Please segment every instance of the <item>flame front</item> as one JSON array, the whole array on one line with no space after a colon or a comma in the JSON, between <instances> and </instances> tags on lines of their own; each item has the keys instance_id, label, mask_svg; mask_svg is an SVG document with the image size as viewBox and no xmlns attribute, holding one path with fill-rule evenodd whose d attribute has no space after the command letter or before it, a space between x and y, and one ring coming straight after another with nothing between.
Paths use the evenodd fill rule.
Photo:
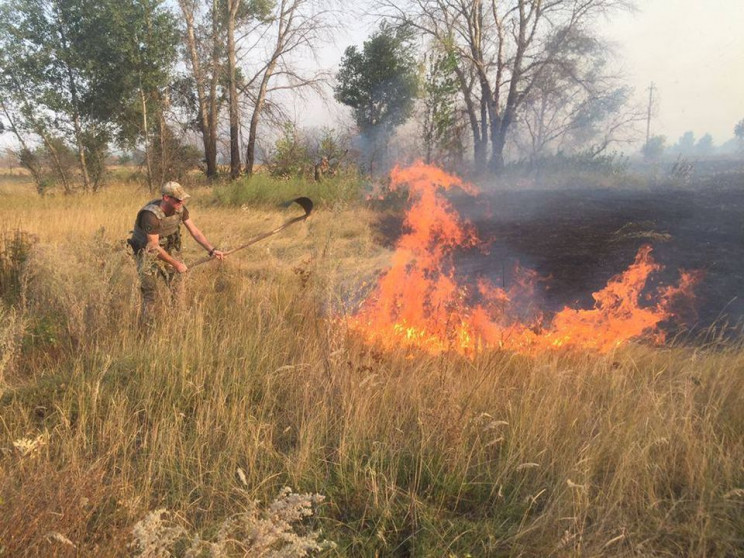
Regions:
<instances>
[{"instance_id":1,"label":"flame front","mask_svg":"<svg viewBox=\"0 0 744 558\"><path fill-rule=\"evenodd\" d=\"M565 308L548 321L539 313L526 320L519 317L526 302L531 300L536 273L522 269L513 288L508 291L494 286L483 278L478 283L479 302L471 305L468 290L457 283L452 255L457 248L476 246L478 242L473 227L461 221L456 211L439 192L456 187L473 194L476 189L436 167L419 164L405 169L395 168L391 174L391 190L407 183L411 205L404 222L405 233L397 242L390 269L382 276L370 297L363 302L359 311L348 320L350 330L358 333L369 343L388 349L415 348L434 354L452 351L470 355L482 350L499 349L528 353L559 348L587 349L606 352L632 339L644 336L656 342L664 342L664 333L658 329L659 323L672 317L671 302L681 297L691 297L696 278L695 274L683 273L679 286L659 288L651 301L641 307L640 301L650 275L661 267L651 258L651 246L642 246L629 269L610 280L605 288L593 294L595 303L592 309Z\"/></svg>"}]
</instances>

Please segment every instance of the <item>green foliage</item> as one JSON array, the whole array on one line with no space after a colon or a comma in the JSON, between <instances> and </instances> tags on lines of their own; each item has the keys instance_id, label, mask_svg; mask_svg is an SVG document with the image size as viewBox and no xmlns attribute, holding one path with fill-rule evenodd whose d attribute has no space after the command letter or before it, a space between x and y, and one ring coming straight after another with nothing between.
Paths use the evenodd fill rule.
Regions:
<instances>
[{"instance_id":1,"label":"green foliage","mask_svg":"<svg viewBox=\"0 0 744 558\"><path fill-rule=\"evenodd\" d=\"M314 161L327 160L331 171L333 175L348 171L351 164L351 158L349 146L350 142L349 138L341 135L335 130L331 128L322 128L320 132L319 136L316 140L315 145L311 147L311 153Z\"/></svg>"},{"instance_id":2,"label":"green foliage","mask_svg":"<svg viewBox=\"0 0 744 558\"><path fill-rule=\"evenodd\" d=\"M74 177L58 164L57 174L67 174L66 192L73 189L72 178L82 182L83 187L97 190L102 184L107 144L114 135L123 143L132 144L158 124L164 88L175 60L178 35L174 19L161 0L104 0L97 2L78 0L59 2L52 0L11 0L0 8L0 95L15 121L14 130L25 142L41 138L51 151L50 141L59 142L76 152L79 171ZM147 105L150 116L148 130L144 130L142 114ZM44 190L49 179L41 177L37 184Z\"/></svg>"},{"instance_id":3,"label":"green foliage","mask_svg":"<svg viewBox=\"0 0 744 558\"><path fill-rule=\"evenodd\" d=\"M335 98L340 102L352 108L356 122L362 133L370 136L381 132L388 133L395 127L406 121L412 113L414 100L418 91L418 80L417 67L412 44L413 34L409 28L392 26L384 24L364 43L361 52L354 46L349 46L346 50L337 75L338 85L335 90Z\"/></svg>"},{"instance_id":4,"label":"green foliage","mask_svg":"<svg viewBox=\"0 0 744 558\"><path fill-rule=\"evenodd\" d=\"M359 202L361 198L362 184L360 177L354 174L345 173L325 179L319 182L298 177L276 178L263 173L256 173L249 178L245 178L215 189L215 196L219 204L236 207L265 206L276 206L299 196L306 196L311 198L317 207L324 207L343 206Z\"/></svg>"},{"instance_id":5,"label":"green foliage","mask_svg":"<svg viewBox=\"0 0 744 558\"><path fill-rule=\"evenodd\" d=\"M276 177L302 177L312 165L309 142L305 136L290 122L285 122L282 135L276 142L273 150L267 159L267 167L271 176Z\"/></svg>"},{"instance_id":6,"label":"green foliage","mask_svg":"<svg viewBox=\"0 0 744 558\"><path fill-rule=\"evenodd\" d=\"M19 152L19 162L22 167L30 171L34 178L37 191L40 195L46 194L61 186L66 194L72 191L70 183L76 175L78 168L78 162L76 154L61 138L49 138L47 142L34 149L22 148Z\"/></svg>"},{"instance_id":7,"label":"green foliage","mask_svg":"<svg viewBox=\"0 0 744 558\"><path fill-rule=\"evenodd\" d=\"M0 300L10 305L17 303L21 295L21 279L24 265L36 240L33 236L21 230L5 231L0 232Z\"/></svg>"},{"instance_id":8,"label":"green foliage","mask_svg":"<svg viewBox=\"0 0 744 558\"><path fill-rule=\"evenodd\" d=\"M445 52L431 55L423 89L424 112L423 135L427 163L435 162L447 168L457 168L464 158L463 128L457 117L457 102L459 90L459 84L455 70L457 63L454 51L450 49Z\"/></svg>"},{"instance_id":9,"label":"green foliage","mask_svg":"<svg viewBox=\"0 0 744 558\"><path fill-rule=\"evenodd\" d=\"M170 180L182 182L188 182L188 173L198 167L203 157L201 151L193 145L183 142L170 126L165 125L162 129L158 128L159 137L152 143L153 175L157 184L161 184Z\"/></svg>"},{"instance_id":10,"label":"green foliage","mask_svg":"<svg viewBox=\"0 0 744 558\"><path fill-rule=\"evenodd\" d=\"M106 160L108 153L109 135L104 131L100 129L89 129L82 136L82 143L85 153L87 169L91 183L91 187L93 191L97 191L103 186L106 170Z\"/></svg>"}]
</instances>

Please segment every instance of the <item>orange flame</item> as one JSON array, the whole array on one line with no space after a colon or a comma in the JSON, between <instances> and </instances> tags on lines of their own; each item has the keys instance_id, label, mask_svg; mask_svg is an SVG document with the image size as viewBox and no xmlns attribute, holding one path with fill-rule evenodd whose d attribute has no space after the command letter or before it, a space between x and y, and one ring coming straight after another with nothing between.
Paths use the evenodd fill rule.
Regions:
<instances>
[{"instance_id":1,"label":"orange flame","mask_svg":"<svg viewBox=\"0 0 744 558\"><path fill-rule=\"evenodd\" d=\"M680 297L690 297L697 278L694 274L683 274L679 286L658 289L654 302L641 307L639 302L650 274L661 268L651 257L651 246L642 246L629 269L610 280L605 288L593 295L595 302L593 309L564 308L546 325L540 312L528 323L521 322L517 311L526 298L531 299L536 273L522 269L515 286L508 291L494 286L484 279L479 280L478 290L483 302L473 306L468 304L469 292L456 282L452 254L456 248L476 245L478 241L472 226L462 222L453 207L439 192L457 187L469 193L477 193L473 187L436 167L420 163L405 169L395 168L391 174L391 191L408 184L411 205L404 222L406 233L398 240L390 269L383 275L371 296L364 301L359 311L348 319L350 330L356 332L369 343L386 348L420 349L436 355L450 350L471 356L477 351L495 348L527 353L564 347L606 352L634 338L645 336L662 343L665 335L658 328L659 323L670 318L672 301Z\"/></svg>"}]
</instances>

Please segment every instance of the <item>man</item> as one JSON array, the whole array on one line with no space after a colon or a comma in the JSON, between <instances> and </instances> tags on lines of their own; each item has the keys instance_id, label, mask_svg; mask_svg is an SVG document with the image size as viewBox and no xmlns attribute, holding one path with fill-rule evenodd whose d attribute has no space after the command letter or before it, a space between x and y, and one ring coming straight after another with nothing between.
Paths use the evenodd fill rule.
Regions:
<instances>
[{"instance_id":1,"label":"man","mask_svg":"<svg viewBox=\"0 0 744 558\"><path fill-rule=\"evenodd\" d=\"M137 215L132 236L128 242L134 251L137 263L142 299L141 323L152 326L159 281L163 281L169 288L179 303L183 293L180 276L189 269L180 259L181 241L181 223L185 226L193 238L208 252L209 256L223 260L224 254L210 243L190 218L188 209L183 204L190 197L179 183L171 181L164 184L161 189L162 198L151 201L140 210Z\"/></svg>"}]
</instances>

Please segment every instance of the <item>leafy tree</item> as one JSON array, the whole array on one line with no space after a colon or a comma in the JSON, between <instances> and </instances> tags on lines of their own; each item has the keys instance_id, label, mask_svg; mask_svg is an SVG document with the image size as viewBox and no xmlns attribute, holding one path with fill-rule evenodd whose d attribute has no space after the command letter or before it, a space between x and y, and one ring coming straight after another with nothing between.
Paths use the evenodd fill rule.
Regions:
<instances>
[{"instance_id":1,"label":"leafy tree","mask_svg":"<svg viewBox=\"0 0 744 558\"><path fill-rule=\"evenodd\" d=\"M458 116L458 100L459 86L456 73L456 62L453 49L449 49L441 53L434 53L428 57L428 65L423 87L423 137L426 163L434 161L449 168L459 168L464 156L463 127Z\"/></svg>"},{"instance_id":2,"label":"leafy tree","mask_svg":"<svg viewBox=\"0 0 744 558\"><path fill-rule=\"evenodd\" d=\"M738 141L740 149L744 149L744 118L735 125L734 130L734 136Z\"/></svg>"},{"instance_id":3,"label":"leafy tree","mask_svg":"<svg viewBox=\"0 0 744 558\"><path fill-rule=\"evenodd\" d=\"M649 161L654 161L659 159L662 155L664 153L666 137L658 135L656 136L652 136L644 145L641 150L641 152L644 158Z\"/></svg>"},{"instance_id":4,"label":"leafy tree","mask_svg":"<svg viewBox=\"0 0 744 558\"><path fill-rule=\"evenodd\" d=\"M99 54L90 59L90 79L100 98L96 103L94 117L102 121L109 121L114 127L117 140L122 147L132 148L141 145L144 151L146 176L150 191L166 180L166 176L154 170L167 168L167 163L162 160L170 155L162 148L171 144L165 118L169 102L169 87L177 55L176 47L179 41L175 17L166 8L163 0L98 0L95 9L87 12L93 32L86 35L87 47Z\"/></svg>"},{"instance_id":5,"label":"leafy tree","mask_svg":"<svg viewBox=\"0 0 744 558\"><path fill-rule=\"evenodd\" d=\"M173 22L163 7L163 0L9 0L0 7L0 92L3 108L23 149L30 153L28 142L40 141L57 168L56 172L68 193L79 180L84 190L97 190L102 183L105 155L110 140L115 136L122 140L149 133L151 124L147 122L147 106L166 81L168 68L173 59L175 34ZM62 165L61 145L74 149L78 163L75 173ZM139 114L146 116L134 119L144 124L132 124L132 114Z\"/></svg>"},{"instance_id":6,"label":"leafy tree","mask_svg":"<svg viewBox=\"0 0 744 558\"><path fill-rule=\"evenodd\" d=\"M679 139L676 146L676 150L683 154L691 154L694 152L695 144L695 134L691 131L686 131Z\"/></svg>"},{"instance_id":7,"label":"leafy tree","mask_svg":"<svg viewBox=\"0 0 744 558\"><path fill-rule=\"evenodd\" d=\"M267 164L270 174L277 177L293 177L302 176L311 163L309 143L307 139L296 127L292 122L285 122L282 135L276 142Z\"/></svg>"},{"instance_id":8,"label":"leafy tree","mask_svg":"<svg viewBox=\"0 0 744 558\"><path fill-rule=\"evenodd\" d=\"M711 134L707 133L699 139L695 147L695 151L699 154L705 156L710 155L714 149L713 140Z\"/></svg>"},{"instance_id":9,"label":"leafy tree","mask_svg":"<svg viewBox=\"0 0 744 558\"><path fill-rule=\"evenodd\" d=\"M378 150L384 150L394 129L411 117L418 88L417 66L412 45L412 31L410 27L389 25L383 22L378 30L363 45L361 51L354 46L346 48L337 76L338 84L335 90L335 99L352 108L356 123L364 140L371 143L373 154L369 163L372 168Z\"/></svg>"},{"instance_id":10,"label":"leafy tree","mask_svg":"<svg viewBox=\"0 0 744 558\"><path fill-rule=\"evenodd\" d=\"M92 188L86 155L85 137L106 132L93 117L90 110L95 93L88 75L87 60L91 53L84 48L84 36L88 29L80 18L83 11L80 1L61 2L54 0L10 0L0 6L0 65L2 72L0 79L4 111L13 121L13 129L16 136L32 134L40 138L55 161L60 160L56 144L59 139L74 149L77 156L79 177L85 190ZM66 192L72 191L73 178L56 162Z\"/></svg>"}]
</instances>

